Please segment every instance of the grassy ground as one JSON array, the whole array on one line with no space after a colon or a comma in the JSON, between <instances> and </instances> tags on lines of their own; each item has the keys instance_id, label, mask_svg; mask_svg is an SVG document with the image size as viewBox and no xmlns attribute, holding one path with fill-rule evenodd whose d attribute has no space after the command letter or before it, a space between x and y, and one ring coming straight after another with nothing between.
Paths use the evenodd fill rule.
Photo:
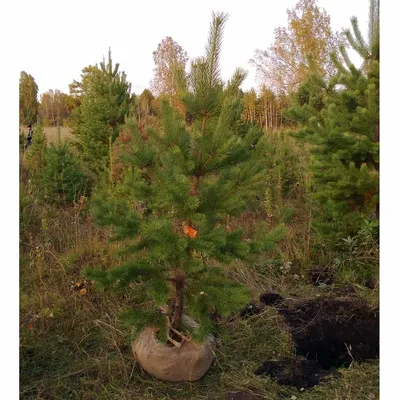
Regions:
<instances>
[{"instance_id":1,"label":"grassy ground","mask_svg":"<svg viewBox=\"0 0 400 400\"><path fill-rule=\"evenodd\" d=\"M58 128L56 127L44 127L44 132L46 136L47 141L49 144L52 143L56 142L58 135ZM70 128L66 127L60 127L60 137L62 141L69 140L74 140L74 137L72 133ZM26 136L28 130L27 127L21 127L20 130L22 130Z\"/></svg>"},{"instance_id":2,"label":"grassy ground","mask_svg":"<svg viewBox=\"0 0 400 400\"><path fill-rule=\"evenodd\" d=\"M57 139L58 133L58 129L55 127L46 127L44 130L48 143L52 143L56 141ZM60 137L62 141L69 140L73 140L74 138L73 134L71 132L70 128L66 127L61 127L60 130Z\"/></svg>"},{"instance_id":3,"label":"grassy ground","mask_svg":"<svg viewBox=\"0 0 400 400\"><path fill-rule=\"evenodd\" d=\"M35 204L31 204L30 215L35 214L36 221L30 221L28 242L21 253L20 306L20 353L21 399L226 399L228 392L244 391L258 393L266 399L314 399L367 399L378 398L378 362L364 363L343 371L341 379L331 378L328 383L300 393L297 389L280 386L269 378L256 376L252 373L264 360L295 356L289 333L274 308L266 308L264 313L242 320L236 315L232 319L220 321L215 333L218 345L213 366L200 382L174 384L162 382L150 377L136 364L131 352L128 331L117 323L117 312L133 305L126 293L104 295L88 282L83 283L82 267L94 265L111 268L118 263L117 246L108 244L106 234L93 226L90 219L82 214L84 204L55 212L50 206L34 210ZM296 280L291 273L283 274L262 260L251 266L236 263L230 267L233 278L247 284L252 290L254 298L265 291L275 290L285 295L296 295L308 297L329 295L329 291L308 285L303 279ZM372 302L378 302L378 292L356 287L359 296L368 298ZM76 283L86 284L87 294L83 297L76 288Z\"/></svg>"},{"instance_id":4,"label":"grassy ground","mask_svg":"<svg viewBox=\"0 0 400 400\"><path fill-rule=\"evenodd\" d=\"M255 393L266 399L341 400L377 399L379 395L379 365L377 361L351 365L350 369L341 370L341 378L334 377L310 390L301 392L294 388L281 386L268 377L257 376L253 373L264 360L295 356L295 350L288 329L274 308L267 307L262 313L242 320L238 315L219 321L215 333L217 344L215 359L210 370L201 381L193 383L165 383L147 375L134 360L130 346L130 331L118 323L118 312L134 306L140 307L140 300L125 293L100 293L91 282L85 282L82 273L84 267L93 266L109 269L119 264L118 244L107 242L107 231L96 228L87 213L87 198L69 207L56 207L39 201L24 168L22 159L20 228L21 236L20 270L20 399L121 399L156 400L167 399L227 399L229 392ZM286 296L310 297L323 296L337 296L340 285L321 288L309 284L304 268L310 261L308 246L309 236L308 205L304 204L300 189L291 192L282 201L281 211L298 199L296 218L289 222L287 236L273 253L266 255L249 265L238 262L230 266L231 277L249 286L254 299L266 291L274 291ZM230 224L241 224L251 231L265 215L255 211ZM378 291L355 285L356 295L376 305L379 299ZM56 138L56 128L47 128L46 134L50 142ZM63 138L69 138L69 130L61 132ZM271 221L279 210L271 210ZM79 289L83 286L88 292L82 295Z\"/></svg>"}]
</instances>

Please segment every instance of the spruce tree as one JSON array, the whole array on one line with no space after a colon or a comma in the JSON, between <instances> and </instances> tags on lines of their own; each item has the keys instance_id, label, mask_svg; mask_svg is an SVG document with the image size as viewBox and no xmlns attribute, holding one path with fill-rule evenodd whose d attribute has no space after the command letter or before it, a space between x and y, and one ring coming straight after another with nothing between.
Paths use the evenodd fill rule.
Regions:
<instances>
[{"instance_id":1,"label":"spruce tree","mask_svg":"<svg viewBox=\"0 0 400 400\"><path fill-rule=\"evenodd\" d=\"M287 115L297 122L299 127L295 135L312 144L311 149L313 160L312 167L315 197L320 206L317 212L315 223L320 233L335 240L341 237L356 234L360 229L364 220L375 221L379 218L379 36L379 1L371 0L371 11L370 32L368 44L362 37L356 17L351 20L353 32L348 29L345 33L349 44L364 60L362 67L356 68L350 59L344 46L339 47L339 53L331 55L338 72L327 83L318 73L314 73L309 80L305 82L293 98L294 104Z\"/></svg>"},{"instance_id":2,"label":"spruce tree","mask_svg":"<svg viewBox=\"0 0 400 400\"><path fill-rule=\"evenodd\" d=\"M182 99L191 118L185 119L165 100L160 103L160 129L150 129L144 134L137 132L133 135L131 153L126 158L129 162L124 183L107 196L98 196L93 200L95 220L101 225L114 227L114 238L125 244L124 253L128 260L125 264L111 270L87 270L86 275L104 287L122 287L135 292L141 290L153 300L142 307L129 310L123 316L139 330L145 326L154 325L160 329L160 339L166 339L168 323L181 330L182 314L188 314L197 320L199 327L191 333L200 340L212 330L211 311L227 315L248 303L249 293L245 287L230 279L224 266L236 259L248 259L253 254L267 250L282 236L283 227L267 234L265 225L260 222L257 237L247 237L242 230L228 228L225 217L239 215L248 207L249 203L263 188L265 176L263 161L264 149L260 128L252 127L243 135L238 135L237 128L241 112L239 87L247 74L239 68L227 85L220 79L219 64L223 29L227 19L224 13L213 14L206 55L192 62L188 81L181 88Z\"/></svg>"},{"instance_id":3,"label":"spruce tree","mask_svg":"<svg viewBox=\"0 0 400 400\"><path fill-rule=\"evenodd\" d=\"M109 171L111 159L111 147L118 135L120 126L123 124L125 115L128 113L130 101L130 85L126 79L126 73L120 72L118 63L113 66L110 49L108 56L108 60L107 65L104 59L100 64L100 67L90 67L91 74L85 75L86 81L81 83L85 90L80 98L81 102L77 116L78 122L74 133L78 135L79 139L79 148L81 149L84 161L86 161L90 169L97 175L105 171Z\"/></svg>"}]
</instances>

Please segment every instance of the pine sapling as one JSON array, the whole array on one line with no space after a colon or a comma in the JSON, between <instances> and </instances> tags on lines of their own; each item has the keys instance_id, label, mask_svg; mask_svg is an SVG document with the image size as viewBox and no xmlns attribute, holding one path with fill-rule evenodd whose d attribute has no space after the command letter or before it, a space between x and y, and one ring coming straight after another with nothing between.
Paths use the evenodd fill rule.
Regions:
<instances>
[{"instance_id":1,"label":"pine sapling","mask_svg":"<svg viewBox=\"0 0 400 400\"><path fill-rule=\"evenodd\" d=\"M226 224L227 218L241 215L256 196L262 193L265 187L264 142L260 128L251 126L244 135L238 134L238 121L242 112L239 87L247 75L239 68L226 85L220 78L219 60L223 29L227 18L226 14L214 14L205 56L193 61L186 86L181 92L182 102L191 118L185 118L166 101L161 102L159 128L151 129L144 136L136 127L132 136L130 153L125 155L126 168L124 181L105 194L94 197L93 208L95 219L100 225L113 227L113 239L122 242L126 264L110 270L87 270L87 276L96 281L99 286L129 289L135 294L141 293L152 300L123 314L124 319L135 326L138 331L149 325L159 328L159 338L175 344L189 335L201 341L213 330L212 311L225 316L243 307L249 301L249 289L230 278L226 267L234 260L247 260L254 254L268 250L283 234L283 227L269 233L261 221L256 237L249 237L240 229L229 228ZM190 315L199 325L194 329L184 325L184 315Z\"/></svg>"}]
</instances>

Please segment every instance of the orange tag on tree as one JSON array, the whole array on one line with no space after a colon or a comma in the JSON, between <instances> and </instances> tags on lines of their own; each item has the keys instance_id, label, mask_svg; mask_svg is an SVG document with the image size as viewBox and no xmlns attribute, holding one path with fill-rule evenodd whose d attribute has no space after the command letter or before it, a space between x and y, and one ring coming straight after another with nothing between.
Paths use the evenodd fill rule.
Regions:
<instances>
[{"instance_id":1,"label":"orange tag on tree","mask_svg":"<svg viewBox=\"0 0 400 400\"><path fill-rule=\"evenodd\" d=\"M183 229L184 233L188 236L192 238L196 237L197 233L197 231L192 227L185 225Z\"/></svg>"}]
</instances>

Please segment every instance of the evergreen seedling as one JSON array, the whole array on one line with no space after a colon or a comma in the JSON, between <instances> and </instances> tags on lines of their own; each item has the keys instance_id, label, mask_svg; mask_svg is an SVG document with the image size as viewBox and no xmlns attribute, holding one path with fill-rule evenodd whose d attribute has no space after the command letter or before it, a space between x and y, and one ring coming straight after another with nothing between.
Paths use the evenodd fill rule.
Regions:
<instances>
[{"instance_id":1,"label":"evergreen seedling","mask_svg":"<svg viewBox=\"0 0 400 400\"><path fill-rule=\"evenodd\" d=\"M42 180L42 193L46 200L56 202L71 203L78 200L80 196L84 195L87 188L88 181L80 166L78 161L73 154L68 143L63 143L59 142L55 144L51 144L46 153L45 158L45 165L41 174Z\"/></svg>"}]
</instances>

